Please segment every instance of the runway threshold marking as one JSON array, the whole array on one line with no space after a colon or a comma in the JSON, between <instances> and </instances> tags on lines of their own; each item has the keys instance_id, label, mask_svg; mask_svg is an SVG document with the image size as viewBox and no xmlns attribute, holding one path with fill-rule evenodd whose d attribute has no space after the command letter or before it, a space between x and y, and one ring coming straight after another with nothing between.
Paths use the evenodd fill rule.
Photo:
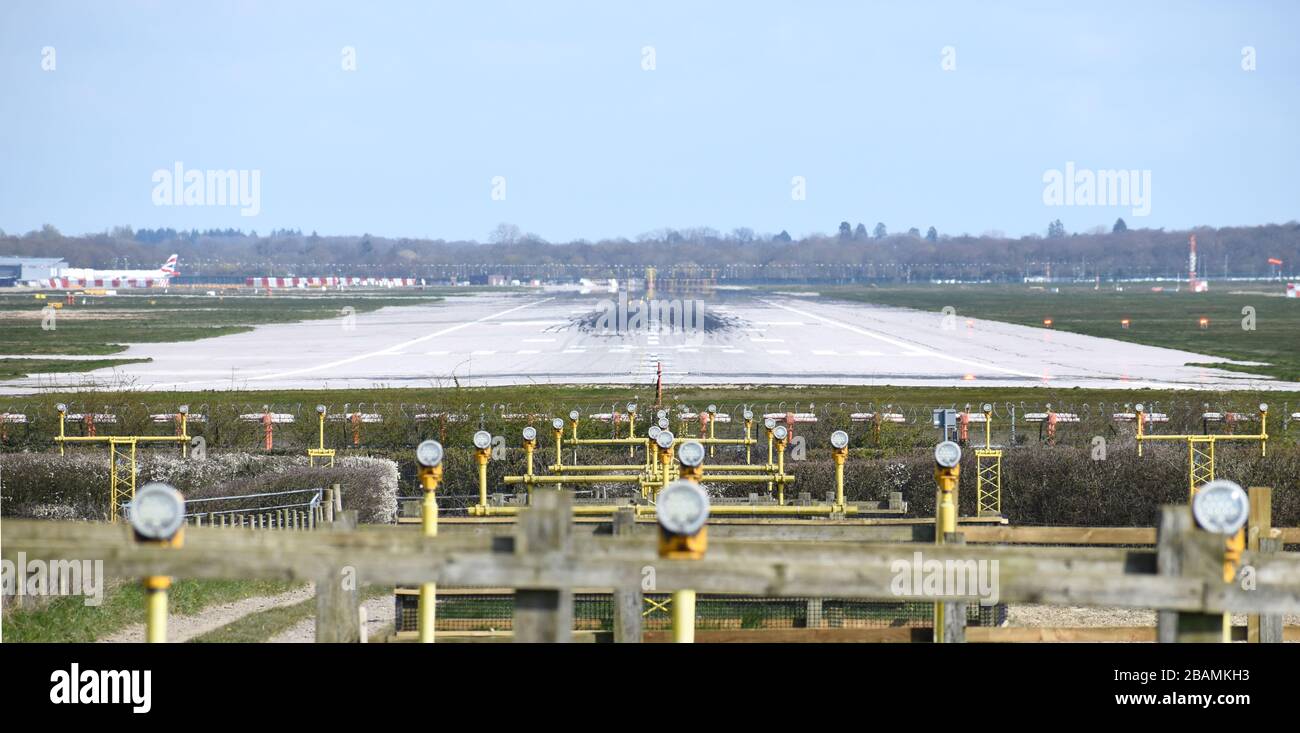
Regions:
<instances>
[{"instance_id":1,"label":"runway threshold marking","mask_svg":"<svg viewBox=\"0 0 1300 733\"><path fill-rule=\"evenodd\" d=\"M952 356L887 337L843 322L838 320L795 308L776 302L763 300L767 305L820 321L827 324L889 344L917 356L926 356L968 366L988 369L1012 375L1036 379L1042 379L1041 375L997 366L983 362Z\"/></svg>"},{"instance_id":2,"label":"runway threshold marking","mask_svg":"<svg viewBox=\"0 0 1300 733\"><path fill-rule=\"evenodd\" d=\"M483 322L493 320L508 314L552 300L554 298L546 298L514 307L490 315L444 328L444 329L381 349L330 362L274 374L246 377L248 381L276 379L303 374L353 363L377 356L388 354Z\"/></svg>"}]
</instances>

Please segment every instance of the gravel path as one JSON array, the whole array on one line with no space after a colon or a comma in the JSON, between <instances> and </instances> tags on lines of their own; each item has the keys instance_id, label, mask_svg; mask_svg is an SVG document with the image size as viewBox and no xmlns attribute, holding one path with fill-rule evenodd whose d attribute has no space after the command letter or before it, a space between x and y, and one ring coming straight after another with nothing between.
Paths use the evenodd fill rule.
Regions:
<instances>
[{"instance_id":1,"label":"gravel path","mask_svg":"<svg viewBox=\"0 0 1300 733\"><path fill-rule=\"evenodd\" d=\"M314 596L314 589L310 584L302 588L273 596L263 596L248 598L208 608L193 616L168 616L168 640L172 642L184 642L229 623L249 614L298 603ZM144 624L133 624L97 641L103 642L144 642Z\"/></svg>"},{"instance_id":2,"label":"gravel path","mask_svg":"<svg viewBox=\"0 0 1300 733\"><path fill-rule=\"evenodd\" d=\"M391 627L395 619L394 597L390 594L364 601L362 605L366 612L366 628L369 639L375 639L385 626ZM315 622L313 617L304 620L285 631L269 639L269 643L313 643L315 639Z\"/></svg>"},{"instance_id":3,"label":"gravel path","mask_svg":"<svg viewBox=\"0 0 1300 733\"><path fill-rule=\"evenodd\" d=\"M1015 604L1008 607L1008 627L1121 627L1156 626L1157 613L1153 610L1146 610L1106 607L1068 607L1027 604ZM1300 625L1300 615L1284 616L1284 625ZM1243 625L1247 622L1245 614L1233 614L1233 624Z\"/></svg>"}]
</instances>

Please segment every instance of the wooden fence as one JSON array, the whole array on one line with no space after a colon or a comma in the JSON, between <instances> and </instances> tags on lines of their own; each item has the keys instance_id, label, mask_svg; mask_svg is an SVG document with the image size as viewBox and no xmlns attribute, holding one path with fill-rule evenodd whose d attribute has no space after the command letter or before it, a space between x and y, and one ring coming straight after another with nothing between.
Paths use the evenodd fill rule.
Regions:
<instances>
[{"instance_id":1,"label":"wooden fence","mask_svg":"<svg viewBox=\"0 0 1300 733\"><path fill-rule=\"evenodd\" d=\"M360 638L358 589L362 584L411 585L432 581L444 586L483 586L515 589L513 638L518 641L572 641L572 592L581 588L610 588L616 595L614 638L639 641L639 600L648 568L653 570L655 594L690 588L702 593L787 597L854 598L885 601L920 600L954 604L946 639L965 641L963 604L977 601L970 595L900 596L894 589L897 562L911 563L920 551L926 561L997 561L999 569L998 593L1000 602L1159 609L1159 641L1214 641L1222 632L1222 613L1260 614L1259 641L1280 641L1282 614L1300 613L1300 554L1283 552L1277 537L1258 537L1240 559L1254 580L1253 590L1223 580L1223 538L1195 529L1187 506L1163 507L1154 550L1112 547L1037 547L964 544L965 535L956 534L945 544L713 540L701 561L659 559L653 534L576 535L568 496L540 489L508 535L443 535L433 538L390 526L356 528L354 512L343 512L325 531L272 533L195 526L188 529L183 548L166 548L135 543L125 525L10 520L4 523L3 557L102 559L110 577L242 578L315 581L317 590L317 641L355 641Z\"/></svg>"}]
</instances>

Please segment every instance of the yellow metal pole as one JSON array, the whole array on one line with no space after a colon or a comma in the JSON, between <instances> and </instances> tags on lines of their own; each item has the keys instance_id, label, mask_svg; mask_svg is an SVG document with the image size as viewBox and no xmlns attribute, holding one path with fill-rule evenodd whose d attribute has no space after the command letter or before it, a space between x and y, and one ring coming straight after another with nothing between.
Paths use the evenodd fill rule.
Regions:
<instances>
[{"instance_id":1,"label":"yellow metal pole","mask_svg":"<svg viewBox=\"0 0 1300 733\"><path fill-rule=\"evenodd\" d=\"M1144 422L1144 413L1140 405L1136 410L1136 428L1137 454L1140 458L1143 454Z\"/></svg>"},{"instance_id":2,"label":"yellow metal pole","mask_svg":"<svg viewBox=\"0 0 1300 733\"><path fill-rule=\"evenodd\" d=\"M672 634L674 643L694 643L695 637L696 592L692 590L679 590L672 593L672 617L673 629Z\"/></svg>"},{"instance_id":3,"label":"yellow metal pole","mask_svg":"<svg viewBox=\"0 0 1300 733\"><path fill-rule=\"evenodd\" d=\"M487 507L488 501L488 487L487 468L490 454L490 450L476 450L476 457L478 469L479 506Z\"/></svg>"},{"instance_id":4,"label":"yellow metal pole","mask_svg":"<svg viewBox=\"0 0 1300 733\"><path fill-rule=\"evenodd\" d=\"M1260 425L1261 457L1267 456L1267 443L1268 439L1267 426L1267 417L1268 413L1267 406L1261 404L1260 415Z\"/></svg>"},{"instance_id":5,"label":"yellow metal pole","mask_svg":"<svg viewBox=\"0 0 1300 733\"><path fill-rule=\"evenodd\" d=\"M784 466L784 453L785 441L777 441L776 445L778 453L778 466L777 471L778 475L783 477L785 475ZM785 484L784 480L777 481L778 499L778 505L784 505L784 488Z\"/></svg>"},{"instance_id":6,"label":"yellow metal pole","mask_svg":"<svg viewBox=\"0 0 1300 733\"><path fill-rule=\"evenodd\" d=\"M321 450L325 450L324 435L324 429L325 415L322 413L318 414L319 436L319 447Z\"/></svg>"},{"instance_id":7,"label":"yellow metal pole","mask_svg":"<svg viewBox=\"0 0 1300 733\"><path fill-rule=\"evenodd\" d=\"M960 467L956 466L950 468L936 467L934 476L939 489L940 499L937 507L936 524L936 545L945 545L945 535L956 531L956 508L953 502L953 494L959 479ZM936 602L934 606L934 641L941 644L944 640L944 627L945 623L944 612L945 606L943 602Z\"/></svg>"},{"instance_id":8,"label":"yellow metal pole","mask_svg":"<svg viewBox=\"0 0 1300 733\"><path fill-rule=\"evenodd\" d=\"M752 445L751 441L752 419L747 419L745 422L745 437L746 465L751 464Z\"/></svg>"},{"instance_id":9,"label":"yellow metal pole","mask_svg":"<svg viewBox=\"0 0 1300 733\"><path fill-rule=\"evenodd\" d=\"M171 584L170 578L165 576L151 576L145 579L145 586L147 598L146 643L167 643L168 591Z\"/></svg>"},{"instance_id":10,"label":"yellow metal pole","mask_svg":"<svg viewBox=\"0 0 1300 733\"><path fill-rule=\"evenodd\" d=\"M847 451L836 450L833 454L835 465L836 495L835 503L837 507L843 508L845 505L844 480L844 469Z\"/></svg>"},{"instance_id":11,"label":"yellow metal pole","mask_svg":"<svg viewBox=\"0 0 1300 733\"><path fill-rule=\"evenodd\" d=\"M64 438L66 437L65 428L66 411L61 409L59 412L59 442L60 454L61 456L65 455L65 445Z\"/></svg>"},{"instance_id":12,"label":"yellow metal pole","mask_svg":"<svg viewBox=\"0 0 1300 733\"><path fill-rule=\"evenodd\" d=\"M438 506L436 500L436 490L442 474L441 466L422 469L420 475L424 496L422 507L422 532L424 537L433 538L437 537L438 521ZM419 592L418 619L418 628L420 643L433 643L435 639L436 607L436 583L430 582L421 584Z\"/></svg>"}]
</instances>

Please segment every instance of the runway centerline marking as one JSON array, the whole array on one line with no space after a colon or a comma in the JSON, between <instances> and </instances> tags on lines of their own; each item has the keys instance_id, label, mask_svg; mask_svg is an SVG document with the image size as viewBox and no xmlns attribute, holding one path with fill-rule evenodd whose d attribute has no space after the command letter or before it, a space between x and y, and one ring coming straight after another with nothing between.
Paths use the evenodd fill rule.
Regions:
<instances>
[{"instance_id":1,"label":"runway centerline marking","mask_svg":"<svg viewBox=\"0 0 1300 733\"><path fill-rule=\"evenodd\" d=\"M526 308L535 306L553 299L545 298L540 300L513 307L503 311L442 329L436 332L405 341L395 345L339 360L304 368L265 375L246 377L247 381L256 381L282 378L350 364L412 346L484 322L494 320L513 312Z\"/></svg>"},{"instance_id":2,"label":"runway centerline marking","mask_svg":"<svg viewBox=\"0 0 1300 733\"><path fill-rule=\"evenodd\" d=\"M794 308L780 303L764 300L769 306L780 308L799 315L815 319L824 323L886 343L917 355L924 355L963 365L989 369L1008 374L1041 380L1041 375L997 366L978 361L948 355L871 332L834 319Z\"/></svg>"}]
</instances>

